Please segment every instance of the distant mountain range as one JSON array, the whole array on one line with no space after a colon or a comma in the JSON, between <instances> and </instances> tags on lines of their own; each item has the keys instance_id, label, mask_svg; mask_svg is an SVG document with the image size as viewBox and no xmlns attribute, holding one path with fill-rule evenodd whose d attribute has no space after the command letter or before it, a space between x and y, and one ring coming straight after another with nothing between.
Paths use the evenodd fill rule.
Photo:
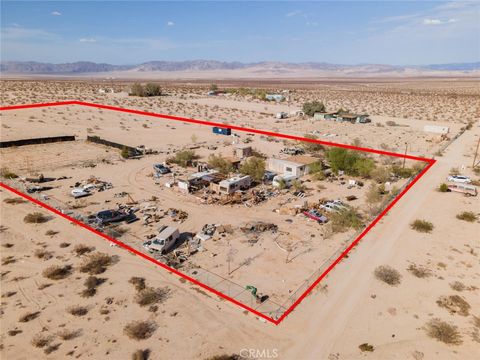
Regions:
<instances>
[{"instance_id":1,"label":"distant mountain range","mask_svg":"<svg viewBox=\"0 0 480 360\"><path fill-rule=\"evenodd\" d=\"M376 75L403 74L413 74L420 75L424 73L431 74L448 72L452 73L476 73L480 71L480 62L425 65L410 65L402 66L375 64L344 65L319 62L294 63L278 62L259 62L255 63L227 62L208 60L191 60L187 61L153 61L131 65L116 65L83 61L79 62L54 64L52 63L8 61L0 62L0 70L2 74L71 75L110 73L123 74L161 72L189 72L220 71L224 74L230 71L245 71L250 74L262 75L262 73L275 74L315 73L334 76Z\"/></svg>"}]
</instances>

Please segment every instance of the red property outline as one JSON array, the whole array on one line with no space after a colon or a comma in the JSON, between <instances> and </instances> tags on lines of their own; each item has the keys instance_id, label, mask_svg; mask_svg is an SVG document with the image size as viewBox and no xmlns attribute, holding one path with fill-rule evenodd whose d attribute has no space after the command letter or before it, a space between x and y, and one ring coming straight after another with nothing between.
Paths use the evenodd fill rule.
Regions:
<instances>
[{"instance_id":1,"label":"red property outline","mask_svg":"<svg viewBox=\"0 0 480 360\"><path fill-rule=\"evenodd\" d=\"M211 126L229 127L234 130L288 139L315 143L354 150L425 162L427 164L423 169L389 204L335 260L309 287L278 319L274 319L210 287L187 275L182 273L119 241L104 234L48 205L1 182L0 187L18 195L83 228L163 268L218 296L235 304L276 325L280 324L300 303L328 274L364 237L408 191L434 164L437 160L373 149L306 138L292 135L284 134L220 123L148 112L105 105L78 101L65 101L60 102L32 104L0 107L0 111L70 105L77 105L116 111L133 114Z\"/></svg>"}]
</instances>

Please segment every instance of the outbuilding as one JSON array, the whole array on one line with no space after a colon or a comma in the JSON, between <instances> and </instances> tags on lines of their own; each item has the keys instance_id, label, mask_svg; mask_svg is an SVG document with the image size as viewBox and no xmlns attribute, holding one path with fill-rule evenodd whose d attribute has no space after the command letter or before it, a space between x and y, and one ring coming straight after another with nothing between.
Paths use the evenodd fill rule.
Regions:
<instances>
[{"instance_id":1,"label":"outbuilding","mask_svg":"<svg viewBox=\"0 0 480 360\"><path fill-rule=\"evenodd\" d=\"M276 158L269 158L267 164L267 170L280 174L285 175L293 175L299 177L308 174L310 170L311 165L320 161L319 158L307 155L295 155L284 159Z\"/></svg>"}]
</instances>

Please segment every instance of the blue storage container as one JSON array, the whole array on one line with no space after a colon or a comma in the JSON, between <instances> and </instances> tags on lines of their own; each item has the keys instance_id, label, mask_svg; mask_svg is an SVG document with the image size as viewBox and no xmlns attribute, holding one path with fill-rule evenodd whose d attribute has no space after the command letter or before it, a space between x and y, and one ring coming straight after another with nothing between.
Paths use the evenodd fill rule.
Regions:
<instances>
[{"instance_id":1,"label":"blue storage container","mask_svg":"<svg viewBox=\"0 0 480 360\"><path fill-rule=\"evenodd\" d=\"M229 128L213 127L213 133L218 134L227 135L231 135L231 129Z\"/></svg>"}]
</instances>

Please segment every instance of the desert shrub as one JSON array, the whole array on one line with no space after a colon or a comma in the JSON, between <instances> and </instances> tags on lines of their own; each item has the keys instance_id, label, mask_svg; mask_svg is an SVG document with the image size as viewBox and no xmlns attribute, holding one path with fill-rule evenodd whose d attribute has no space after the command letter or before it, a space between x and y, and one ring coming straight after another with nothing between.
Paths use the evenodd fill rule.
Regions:
<instances>
[{"instance_id":1,"label":"desert shrub","mask_svg":"<svg viewBox=\"0 0 480 360\"><path fill-rule=\"evenodd\" d=\"M379 166L372 170L370 175L372 179L376 181L378 183L384 183L390 179L390 171L387 167Z\"/></svg>"},{"instance_id":2,"label":"desert shrub","mask_svg":"<svg viewBox=\"0 0 480 360\"><path fill-rule=\"evenodd\" d=\"M375 164L373 160L362 155L357 152L341 148L332 148L326 152L326 156L330 164L331 168L334 173L338 173L338 171L344 171L348 175L357 176L361 176L366 178L370 177L371 173L375 168Z\"/></svg>"},{"instance_id":3,"label":"desert shrub","mask_svg":"<svg viewBox=\"0 0 480 360\"><path fill-rule=\"evenodd\" d=\"M396 176L402 178L409 178L413 176L417 172L416 169L406 167L402 167L397 165L393 165L391 168L392 173Z\"/></svg>"},{"instance_id":4,"label":"desert shrub","mask_svg":"<svg viewBox=\"0 0 480 360\"><path fill-rule=\"evenodd\" d=\"M104 279L98 278L94 276L90 276L85 280L84 285L87 288L95 288L100 285L106 280Z\"/></svg>"},{"instance_id":5,"label":"desert shrub","mask_svg":"<svg viewBox=\"0 0 480 360\"><path fill-rule=\"evenodd\" d=\"M157 96L161 96L161 89L159 85L151 83L148 83L144 86L138 83L136 83L131 87L129 95L131 96L148 97Z\"/></svg>"},{"instance_id":6,"label":"desert shrub","mask_svg":"<svg viewBox=\"0 0 480 360\"><path fill-rule=\"evenodd\" d=\"M438 190L440 192L448 192L449 190L448 185L445 183L443 183L439 185Z\"/></svg>"},{"instance_id":7,"label":"desert shrub","mask_svg":"<svg viewBox=\"0 0 480 360\"><path fill-rule=\"evenodd\" d=\"M27 214L24 218L24 222L27 223L36 223L36 224L40 223L44 223L50 220L50 218L42 213L38 212L34 212L34 213Z\"/></svg>"},{"instance_id":8,"label":"desert shrub","mask_svg":"<svg viewBox=\"0 0 480 360\"><path fill-rule=\"evenodd\" d=\"M53 257L53 253L44 249L36 249L34 252L34 256L40 259L47 260L52 258Z\"/></svg>"},{"instance_id":9,"label":"desert shrub","mask_svg":"<svg viewBox=\"0 0 480 360\"><path fill-rule=\"evenodd\" d=\"M303 184L300 180L296 179L292 181L291 185L292 189L296 192L301 192L306 191L307 188L305 184Z\"/></svg>"},{"instance_id":10,"label":"desert shrub","mask_svg":"<svg viewBox=\"0 0 480 360\"><path fill-rule=\"evenodd\" d=\"M97 252L97 253L90 254L85 257L82 263L79 268L80 272L85 273L92 275L96 275L105 272L108 266L112 265L114 261L114 257L104 253Z\"/></svg>"},{"instance_id":11,"label":"desert shrub","mask_svg":"<svg viewBox=\"0 0 480 360\"><path fill-rule=\"evenodd\" d=\"M58 337L63 340L71 340L81 335L81 330L70 330L64 329L60 331L57 334Z\"/></svg>"},{"instance_id":12,"label":"desert shrub","mask_svg":"<svg viewBox=\"0 0 480 360\"><path fill-rule=\"evenodd\" d=\"M461 296L457 295L452 295L450 296L441 296L436 302L438 306L446 309L452 314L457 314L463 316L469 316L469 310L471 307L469 303L464 300Z\"/></svg>"},{"instance_id":13,"label":"desert shrub","mask_svg":"<svg viewBox=\"0 0 480 360\"><path fill-rule=\"evenodd\" d=\"M87 314L88 312L88 308L83 306L77 305L76 305L68 308L67 307L67 312L72 315L75 316L83 316Z\"/></svg>"},{"instance_id":14,"label":"desert shrub","mask_svg":"<svg viewBox=\"0 0 480 360\"><path fill-rule=\"evenodd\" d=\"M139 350L135 351L132 355L132 360L148 360L148 359L150 355L150 350L148 349L144 350Z\"/></svg>"},{"instance_id":15,"label":"desert shrub","mask_svg":"<svg viewBox=\"0 0 480 360\"><path fill-rule=\"evenodd\" d=\"M366 201L370 204L372 204L377 203L381 201L383 196L381 191L379 190L383 190L380 187L374 184L371 184L366 194Z\"/></svg>"},{"instance_id":16,"label":"desert shrub","mask_svg":"<svg viewBox=\"0 0 480 360\"><path fill-rule=\"evenodd\" d=\"M456 215L456 218L462 220L469 222L473 222L477 220L478 216L475 213L471 212L465 211L461 213Z\"/></svg>"},{"instance_id":17,"label":"desert shrub","mask_svg":"<svg viewBox=\"0 0 480 360\"><path fill-rule=\"evenodd\" d=\"M92 252L95 248L83 244L79 244L75 246L73 250L76 255L79 256Z\"/></svg>"},{"instance_id":18,"label":"desert shrub","mask_svg":"<svg viewBox=\"0 0 480 360\"><path fill-rule=\"evenodd\" d=\"M11 171L7 168L6 167L2 167L0 170L0 177L6 179L13 179L18 178L18 175Z\"/></svg>"},{"instance_id":19,"label":"desert shrub","mask_svg":"<svg viewBox=\"0 0 480 360\"><path fill-rule=\"evenodd\" d=\"M430 270L430 269L415 264L411 264L407 269L408 271L418 278L426 278L431 276L432 274Z\"/></svg>"},{"instance_id":20,"label":"desert shrub","mask_svg":"<svg viewBox=\"0 0 480 360\"><path fill-rule=\"evenodd\" d=\"M51 230L47 230L45 234L47 236L53 236L59 233L58 231Z\"/></svg>"},{"instance_id":21,"label":"desert shrub","mask_svg":"<svg viewBox=\"0 0 480 360\"><path fill-rule=\"evenodd\" d=\"M64 242L63 242L59 244L60 249L61 248L65 248L70 246L70 243Z\"/></svg>"},{"instance_id":22,"label":"desert shrub","mask_svg":"<svg viewBox=\"0 0 480 360\"><path fill-rule=\"evenodd\" d=\"M374 272L375 277L379 280L387 284L392 286L396 286L400 284L401 280L401 276L399 272L390 266L384 265L381 266L377 267Z\"/></svg>"},{"instance_id":23,"label":"desert shrub","mask_svg":"<svg viewBox=\"0 0 480 360\"><path fill-rule=\"evenodd\" d=\"M410 224L411 228L419 232L426 233L430 233L433 229L434 227L432 223L425 220L422 220L418 219L416 220Z\"/></svg>"},{"instance_id":24,"label":"desert shrub","mask_svg":"<svg viewBox=\"0 0 480 360\"><path fill-rule=\"evenodd\" d=\"M141 306L145 306L154 304L165 301L168 297L171 290L167 287L163 288L156 288L149 287L140 291L136 294L135 301Z\"/></svg>"},{"instance_id":25,"label":"desert shrub","mask_svg":"<svg viewBox=\"0 0 480 360\"><path fill-rule=\"evenodd\" d=\"M227 175L231 172L233 171L233 167L231 163L220 155L211 154L208 158L208 163L209 167L210 167L217 170L221 173L225 175Z\"/></svg>"},{"instance_id":26,"label":"desert shrub","mask_svg":"<svg viewBox=\"0 0 480 360\"><path fill-rule=\"evenodd\" d=\"M392 120L387 120L385 124L388 126L397 126L397 123L396 122Z\"/></svg>"},{"instance_id":27,"label":"desert shrub","mask_svg":"<svg viewBox=\"0 0 480 360\"><path fill-rule=\"evenodd\" d=\"M303 141L300 143L303 149L308 153L316 153L323 150L324 149L323 145L313 142ZM318 136L311 134L306 134L305 133L304 138L314 140L318 140Z\"/></svg>"},{"instance_id":28,"label":"desert shrub","mask_svg":"<svg viewBox=\"0 0 480 360\"><path fill-rule=\"evenodd\" d=\"M53 337L52 336L39 333L40 334L35 335L31 341L31 343L34 347L41 348L45 347L49 345L53 339Z\"/></svg>"},{"instance_id":29,"label":"desert shrub","mask_svg":"<svg viewBox=\"0 0 480 360\"><path fill-rule=\"evenodd\" d=\"M190 165L192 161L198 159L198 155L196 155L194 151L190 150L183 150L178 152L172 157L167 158L166 161L168 164L173 163L178 165L182 167L186 167Z\"/></svg>"},{"instance_id":30,"label":"desert shrub","mask_svg":"<svg viewBox=\"0 0 480 360\"><path fill-rule=\"evenodd\" d=\"M145 279L142 277L131 277L129 281L129 283L133 284L135 287L136 291L140 291L145 289L146 287Z\"/></svg>"},{"instance_id":31,"label":"desert shrub","mask_svg":"<svg viewBox=\"0 0 480 360\"><path fill-rule=\"evenodd\" d=\"M18 321L23 323L28 322L32 320L37 318L40 314L40 312L38 311L36 312L30 312L25 314L20 317Z\"/></svg>"},{"instance_id":32,"label":"desert shrub","mask_svg":"<svg viewBox=\"0 0 480 360\"><path fill-rule=\"evenodd\" d=\"M43 276L49 279L54 280L60 280L65 278L69 276L72 272L72 266L70 265L60 266L56 265L52 265L45 269L42 273Z\"/></svg>"},{"instance_id":33,"label":"desert shrub","mask_svg":"<svg viewBox=\"0 0 480 360\"><path fill-rule=\"evenodd\" d=\"M305 102L303 105L302 109L305 114L309 116L314 116L315 113L320 112L325 112L325 106L322 102L316 101L312 101L310 102Z\"/></svg>"},{"instance_id":34,"label":"desert shrub","mask_svg":"<svg viewBox=\"0 0 480 360\"><path fill-rule=\"evenodd\" d=\"M362 343L364 344L359 345L359 349L363 352L373 352L374 350L374 346L367 343Z\"/></svg>"},{"instance_id":35,"label":"desert shrub","mask_svg":"<svg viewBox=\"0 0 480 360\"><path fill-rule=\"evenodd\" d=\"M17 198L7 198L3 200L6 204L16 205L17 204L25 203L26 201L23 199L19 197L15 197Z\"/></svg>"},{"instance_id":36,"label":"desert shrub","mask_svg":"<svg viewBox=\"0 0 480 360\"><path fill-rule=\"evenodd\" d=\"M465 290L466 288L466 287L462 282L458 281L454 281L454 282L450 284L450 286L453 290L458 291L460 292Z\"/></svg>"},{"instance_id":37,"label":"desert shrub","mask_svg":"<svg viewBox=\"0 0 480 360\"><path fill-rule=\"evenodd\" d=\"M156 323L151 321L134 321L127 324L124 328L124 333L130 338L136 340L141 340L149 338L154 333L157 328Z\"/></svg>"},{"instance_id":38,"label":"desert shrub","mask_svg":"<svg viewBox=\"0 0 480 360\"><path fill-rule=\"evenodd\" d=\"M230 354L232 355L226 354L223 354L219 355L215 355L204 359L207 360L242 360L245 358L241 356L236 354Z\"/></svg>"},{"instance_id":39,"label":"desert shrub","mask_svg":"<svg viewBox=\"0 0 480 360\"><path fill-rule=\"evenodd\" d=\"M244 161L244 162L240 168L240 172L245 175L249 175L250 177L256 181L262 181L265 173L265 167L266 169L265 161L261 158L256 157L252 157Z\"/></svg>"},{"instance_id":40,"label":"desert shrub","mask_svg":"<svg viewBox=\"0 0 480 360\"><path fill-rule=\"evenodd\" d=\"M49 354L55 351L60 347L61 343L56 343L58 344L54 344L50 345L44 349L44 353L48 355Z\"/></svg>"},{"instance_id":41,"label":"desert shrub","mask_svg":"<svg viewBox=\"0 0 480 360\"><path fill-rule=\"evenodd\" d=\"M462 339L457 327L441 320L436 318L429 321L426 325L426 329L427 335L437 340L450 345L458 345L462 343Z\"/></svg>"},{"instance_id":42,"label":"desert shrub","mask_svg":"<svg viewBox=\"0 0 480 360\"><path fill-rule=\"evenodd\" d=\"M364 225L358 213L352 208L348 208L332 214L331 217L331 221L332 231L336 233L337 232L343 232L351 228L355 229L355 230L359 229Z\"/></svg>"}]
</instances>

